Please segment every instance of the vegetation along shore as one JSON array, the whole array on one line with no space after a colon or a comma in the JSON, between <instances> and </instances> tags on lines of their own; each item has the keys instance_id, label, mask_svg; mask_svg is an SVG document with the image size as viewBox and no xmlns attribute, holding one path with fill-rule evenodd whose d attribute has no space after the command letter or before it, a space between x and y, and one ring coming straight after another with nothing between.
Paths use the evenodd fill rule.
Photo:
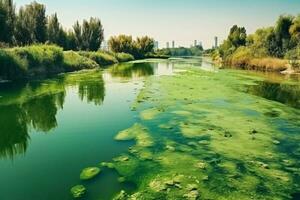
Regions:
<instances>
[{"instance_id":1,"label":"vegetation along shore","mask_svg":"<svg viewBox=\"0 0 300 200\"><path fill-rule=\"evenodd\" d=\"M214 61L220 65L227 66L232 66L244 69L247 69L263 71L271 71L287 73L299 73L300 69L300 32L299 34L300 26L300 15L296 16L288 15L281 15L274 26L259 29L253 34L247 35L246 28L235 25L231 28L227 39L222 44L220 47L209 51L211 54Z\"/></svg>"}]
</instances>

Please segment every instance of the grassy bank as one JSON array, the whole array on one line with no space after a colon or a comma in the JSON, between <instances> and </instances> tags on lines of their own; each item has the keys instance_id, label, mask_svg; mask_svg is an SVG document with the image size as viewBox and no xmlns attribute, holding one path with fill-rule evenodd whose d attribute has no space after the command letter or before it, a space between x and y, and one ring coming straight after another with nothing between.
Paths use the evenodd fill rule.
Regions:
<instances>
[{"instance_id":1,"label":"grassy bank","mask_svg":"<svg viewBox=\"0 0 300 200\"><path fill-rule=\"evenodd\" d=\"M290 68L290 64L288 59L278 58L268 56L262 57L256 57L253 52L249 49L245 47L240 47L233 53L225 58L219 57L221 56L214 52L212 55L212 57L215 63L219 65L226 66L235 67L240 69L253 70L261 71L274 72L281 72L289 69Z\"/></svg>"},{"instance_id":2,"label":"grassy bank","mask_svg":"<svg viewBox=\"0 0 300 200\"><path fill-rule=\"evenodd\" d=\"M53 45L31 45L33 46L19 47L8 49L0 49L0 80L15 80L31 78L45 76L64 72L68 72L80 70L85 69L91 69L128 61L134 60L134 57L129 54L124 53L120 53L98 52L85 52L65 51L61 48Z\"/></svg>"}]
</instances>

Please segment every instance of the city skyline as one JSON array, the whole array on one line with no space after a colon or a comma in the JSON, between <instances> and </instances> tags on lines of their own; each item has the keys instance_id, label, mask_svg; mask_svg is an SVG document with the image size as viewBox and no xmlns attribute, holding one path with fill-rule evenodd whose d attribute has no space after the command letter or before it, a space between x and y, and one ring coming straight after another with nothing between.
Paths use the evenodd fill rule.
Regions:
<instances>
[{"instance_id":1,"label":"city skyline","mask_svg":"<svg viewBox=\"0 0 300 200\"><path fill-rule=\"evenodd\" d=\"M87 3L82 0L73 0L70 7L69 1L47 0L38 0L38 2L46 5L48 15L57 12L60 22L67 28L71 28L77 19L81 21L90 17L96 17L100 18L104 26L106 40L113 35L124 34L133 35L133 37L148 35L152 37L162 45L159 47L165 47L166 42L176 41L176 46L183 46L188 47L193 44L193 38L202 41L204 48L211 48L215 43L214 37L217 36L220 44L225 39L232 25L236 24L245 27L248 33L253 33L256 29L273 25L280 14L291 14L296 15L300 9L300 1L294 0L289 0L285 1L279 0L266 0L262 2L257 0L252 1L248 0L243 1L233 0L225 0L221 1L213 0L209 1L203 0L188 0L184 1L176 0L171 1L147 0L132 0L128 1L120 0L91 0ZM33 0L16 0L17 7L30 3ZM269 5L272 5L272 9L269 9Z\"/></svg>"}]
</instances>

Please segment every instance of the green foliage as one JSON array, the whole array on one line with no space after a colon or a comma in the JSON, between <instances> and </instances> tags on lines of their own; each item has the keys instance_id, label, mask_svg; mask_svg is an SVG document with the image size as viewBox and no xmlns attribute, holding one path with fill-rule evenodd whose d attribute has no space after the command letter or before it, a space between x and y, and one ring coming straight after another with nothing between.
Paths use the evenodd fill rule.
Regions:
<instances>
[{"instance_id":1,"label":"green foliage","mask_svg":"<svg viewBox=\"0 0 300 200\"><path fill-rule=\"evenodd\" d=\"M114 54L116 58L118 61L119 62L124 62L133 61L134 59L134 58L131 54L125 53L116 53Z\"/></svg>"},{"instance_id":2,"label":"green foliage","mask_svg":"<svg viewBox=\"0 0 300 200\"><path fill-rule=\"evenodd\" d=\"M14 26L15 20L15 5L14 5L12 0L0 0L0 28L1 26L0 33L0 42L11 43L12 43L13 39Z\"/></svg>"},{"instance_id":3,"label":"green foliage","mask_svg":"<svg viewBox=\"0 0 300 200\"><path fill-rule=\"evenodd\" d=\"M53 70L62 65L63 61L63 52L62 48L52 45L31 45L33 46L29 46L17 48L13 48L11 51L16 55L22 59L23 59L27 60L28 64L28 69L31 69L45 67L47 71L48 70Z\"/></svg>"},{"instance_id":4,"label":"green foliage","mask_svg":"<svg viewBox=\"0 0 300 200\"><path fill-rule=\"evenodd\" d=\"M177 57L188 56L201 56L203 52L203 50L202 46L196 46L198 47L184 48L186 47L172 48L167 48L159 50L156 52L158 55L173 56Z\"/></svg>"},{"instance_id":5,"label":"green foliage","mask_svg":"<svg viewBox=\"0 0 300 200\"><path fill-rule=\"evenodd\" d=\"M104 38L104 32L101 21L99 19L95 18L90 18L89 22L88 20L83 20L83 24L81 26L78 21L75 23L73 27L75 39L78 51L79 50L96 51L99 49Z\"/></svg>"},{"instance_id":6,"label":"green foliage","mask_svg":"<svg viewBox=\"0 0 300 200\"><path fill-rule=\"evenodd\" d=\"M28 67L28 62L27 64L26 60L22 59L11 51L0 49L0 64L1 62L0 69L0 79L15 79L22 78L26 72Z\"/></svg>"},{"instance_id":7,"label":"green foliage","mask_svg":"<svg viewBox=\"0 0 300 200\"><path fill-rule=\"evenodd\" d=\"M79 52L80 55L88 58L94 61L99 65L101 66L105 66L114 64L118 63L118 61L113 55L103 52L97 51L99 52Z\"/></svg>"},{"instance_id":8,"label":"green foliage","mask_svg":"<svg viewBox=\"0 0 300 200\"><path fill-rule=\"evenodd\" d=\"M43 43L46 41L47 37L47 29L46 25L47 21L46 14L45 15L46 10L45 6L36 2L34 2L30 4L20 8L18 16L17 15L16 26L15 37L18 44L21 45L26 45L34 43Z\"/></svg>"},{"instance_id":9,"label":"green foliage","mask_svg":"<svg viewBox=\"0 0 300 200\"><path fill-rule=\"evenodd\" d=\"M136 58L143 58L149 53L153 52L154 48L154 41L153 39L146 36L138 38L135 40L133 40L132 36L122 35L118 35L120 36L114 36L109 39L108 43L110 50L116 53L127 53L132 55Z\"/></svg>"},{"instance_id":10,"label":"green foliage","mask_svg":"<svg viewBox=\"0 0 300 200\"><path fill-rule=\"evenodd\" d=\"M246 33L246 29L243 27L239 27L236 25L234 25L231 29L228 37L228 41L230 42L232 46L236 47L236 48L240 46L244 46L246 43L247 34Z\"/></svg>"},{"instance_id":11,"label":"green foliage","mask_svg":"<svg viewBox=\"0 0 300 200\"><path fill-rule=\"evenodd\" d=\"M70 71L72 71L84 69L91 69L99 67L99 65L94 61L84 56L82 56L77 53L73 51L67 51L69 52L64 52L64 66L65 70Z\"/></svg>"},{"instance_id":12,"label":"green foliage","mask_svg":"<svg viewBox=\"0 0 300 200\"><path fill-rule=\"evenodd\" d=\"M278 71L286 69L287 61L283 58L291 60L292 66L296 67L299 57L297 56L298 48L300 44L300 16L295 17L288 15L281 15L277 21L274 27L263 28L259 29L253 34L246 37L246 30L235 25L231 29L228 38L217 50L224 63L244 67L254 67L257 69L269 70L274 67L273 71Z\"/></svg>"},{"instance_id":13,"label":"green foliage","mask_svg":"<svg viewBox=\"0 0 300 200\"><path fill-rule=\"evenodd\" d=\"M111 51L118 53L124 52L125 53L133 54L134 50L134 42L132 36L122 35L118 35L120 36L113 36L109 39L108 44Z\"/></svg>"}]
</instances>

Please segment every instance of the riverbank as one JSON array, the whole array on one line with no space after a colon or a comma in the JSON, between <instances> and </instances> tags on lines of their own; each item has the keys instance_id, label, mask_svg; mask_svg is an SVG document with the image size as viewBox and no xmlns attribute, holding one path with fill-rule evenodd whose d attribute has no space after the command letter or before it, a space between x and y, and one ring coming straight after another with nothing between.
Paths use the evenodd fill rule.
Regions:
<instances>
[{"instance_id":1,"label":"riverbank","mask_svg":"<svg viewBox=\"0 0 300 200\"><path fill-rule=\"evenodd\" d=\"M132 55L125 53L116 53L99 51L95 52L91 52L81 51L77 52L73 51L63 51L63 49L54 45L31 45L33 46L17 47L9 49L0 49L0 80L19 80L43 77L60 73L76 71L84 69L91 69L100 68L118 63L131 61L135 59Z\"/></svg>"},{"instance_id":2,"label":"riverbank","mask_svg":"<svg viewBox=\"0 0 300 200\"><path fill-rule=\"evenodd\" d=\"M222 59L221 57L214 55L209 55L212 59L213 63L221 68L231 68L236 69L249 70L265 72L274 72L284 74L300 74L300 70L297 66L293 66L293 62L289 60L285 59L275 58L270 57L258 58L238 56L234 56L236 55L234 54L225 59Z\"/></svg>"}]
</instances>

